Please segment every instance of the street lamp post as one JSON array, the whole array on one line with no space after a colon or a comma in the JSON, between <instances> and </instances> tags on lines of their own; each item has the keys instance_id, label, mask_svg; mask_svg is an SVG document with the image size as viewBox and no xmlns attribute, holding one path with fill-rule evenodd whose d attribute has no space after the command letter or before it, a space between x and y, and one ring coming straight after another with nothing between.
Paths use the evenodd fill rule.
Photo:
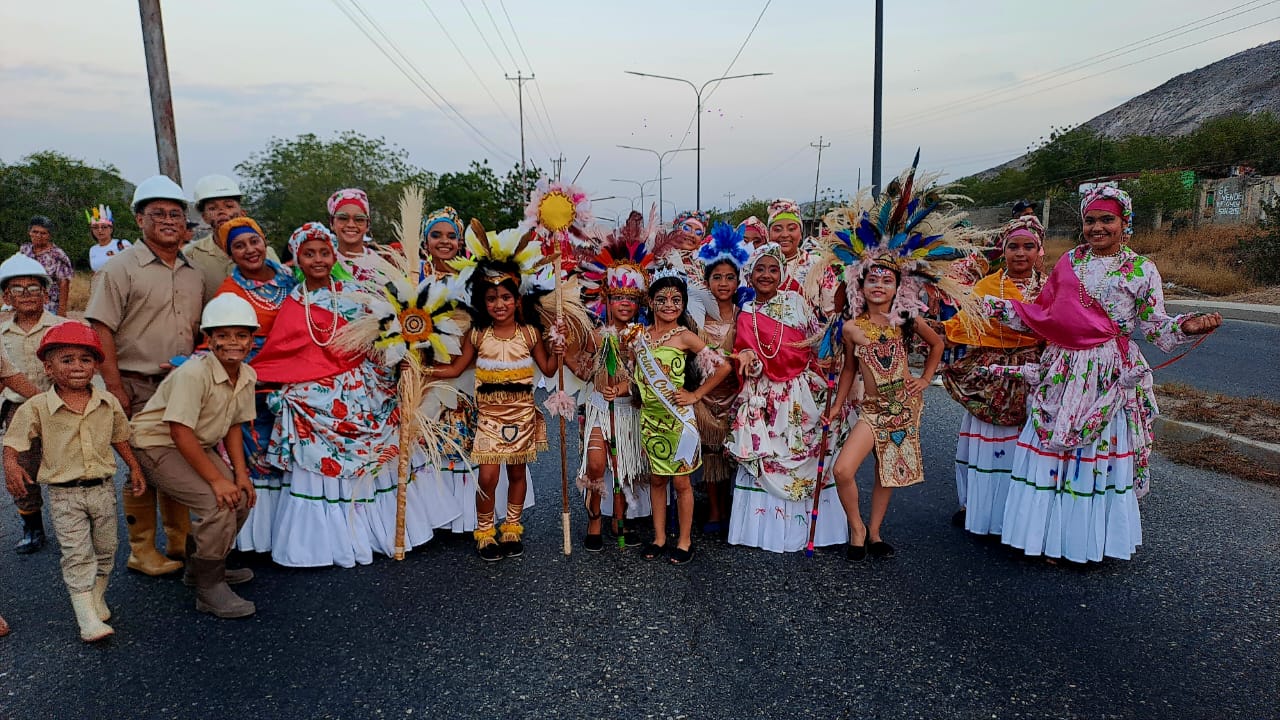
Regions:
<instances>
[{"instance_id":1,"label":"street lamp post","mask_svg":"<svg viewBox=\"0 0 1280 720\"><path fill-rule=\"evenodd\" d=\"M644 77L670 80L684 83L688 85L694 90L696 97L696 111L697 131L695 147L697 159L695 209L700 211L700 156L702 148L700 134L702 106L702 92L711 84L730 79L757 77L771 75L771 72L743 74L718 77L704 82L700 87L686 79L669 76L631 71L623 71L629 74Z\"/></svg>"},{"instance_id":2,"label":"street lamp post","mask_svg":"<svg viewBox=\"0 0 1280 720\"><path fill-rule=\"evenodd\" d=\"M684 151L701 150L701 147L695 148L679 148L673 149L660 153L656 150L627 145L619 144L619 148L636 150L648 152L654 154L658 159L658 177L662 177L665 158L667 155ZM663 194L663 184L659 179L659 222L664 221Z\"/></svg>"},{"instance_id":3,"label":"street lamp post","mask_svg":"<svg viewBox=\"0 0 1280 720\"><path fill-rule=\"evenodd\" d=\"M671 179L659 177L659 178L643 181L643 182L626 179L611 179L612 182L623 182L638 185L640 192L640 199L643 213L644 199L645 193L644 186L655 181L660 183L664 179Z\"/></svg>"}]
</instances>

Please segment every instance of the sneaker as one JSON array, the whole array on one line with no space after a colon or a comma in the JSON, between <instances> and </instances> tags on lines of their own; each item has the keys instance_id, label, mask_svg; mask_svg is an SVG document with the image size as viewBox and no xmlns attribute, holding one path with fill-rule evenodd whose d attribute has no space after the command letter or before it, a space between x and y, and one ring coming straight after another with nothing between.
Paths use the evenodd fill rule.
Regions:
<instances>
[{"instance_id":1,"label":"sneaker","mask_svg":"<svg viewBox=\"0 0 1280 720\"><path fill-rule=\"evenodd\" d=\"M623 536L626 548L638 547L643 544L640 535L638 531L628 530Z\"/></svg>"}]
</instances>

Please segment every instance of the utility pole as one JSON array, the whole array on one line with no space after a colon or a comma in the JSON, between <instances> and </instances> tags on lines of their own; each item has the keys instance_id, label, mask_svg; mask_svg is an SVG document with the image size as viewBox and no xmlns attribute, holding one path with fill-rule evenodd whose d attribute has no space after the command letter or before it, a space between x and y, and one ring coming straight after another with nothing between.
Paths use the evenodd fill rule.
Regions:
<instances>
[{"instance_id":1,"label":"utility pole","mask_svg":"<svg viewBox=\"0 0 1280 720\"><path fill-rule=\"evenodd\" d=\"M815 181L813 207L813 220L816 225L819 215L817 206L821 158L822 150L826 147L830 147L830 143L823 143L823 136L820 135L818 143L810 143L809 146L817 148L818 152L817 159L817 169L815 175Z\"/></svg>"},{"instance_id":2,"label":"utility pole","mask_svg":"<svg viewBox=\"0 0 1280 720\"><path fill-rule=\"evenodd\" d=\"M725 195L727 197L728 209L731 213L734 209L732 201L733 193L731 192L726 192Z\"/></svg>"},{"instance_id":3,"label":"utility pole","mask_svg":"<svg viewBox=\"0 0 1280 720\"><path fill-rule=\"evenodd\" d=\"M176 134L160 4L160 0L139 0L139 7L144 51L148 78L159 171L181 185L181 179Z\"/></svg>"},{"instance_id":4,"label":"utility pole","mask_svg":"<svg viewBox=\"0 0 1280 720\"><path fill-rule=\"evenodd\" d=\"M528 195L526 173L525 142L524 134L523 111L523 83L534 79L534 75L527 76L523 76L521 71L517 70L517 76L513 78L509 75L503 75L507 80L516 82L518 89L519 122L521 154L521 175L522 193L526 196Z\"/></svg>"},{"instance_id":5,"label":"utility pole","mask_svg":"<svg viewBox=\"0 0 1280 720\"><path fill-rule=\"evenodd\" d=\"M555 177L556 181L561 181L561 176L562 166L565 161L565 158L561 152L558 157L549 159L551 164L555 167Z\"/></svg>"},{"instance_id":6,"label":"utility pole","mask_svg":"<svg viewBox=\"0 0 1280 720\"><path fill-rule=\"evenodd\" d=\"M883 86L883 23L884 5L883 0L876 0L875 8L874 53L873 113L871 187L873 197L878 197L881 185L882 104Z\"/></svg>"}]
</instances>

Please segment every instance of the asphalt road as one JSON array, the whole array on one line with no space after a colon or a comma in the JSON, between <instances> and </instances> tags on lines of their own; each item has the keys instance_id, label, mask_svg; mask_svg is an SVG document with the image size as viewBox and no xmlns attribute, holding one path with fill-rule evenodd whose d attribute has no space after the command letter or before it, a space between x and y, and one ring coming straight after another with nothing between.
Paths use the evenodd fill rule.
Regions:
<instances>
[{"instance_id":1,"label":"asphalt road","mask_svg":"<svg viewBox=\"0 0 1280 720\"><path fill-rule=\"evenodd\" d=\"M1192 351L1166 368L1155 371L1155 383L1182 382L1206 390L1242 397L1257 396L1280 401L1280 384L1275 373L1280 366L1280 326L1246 321L1226 320L1220 328ZM1140 341L1143 353L1153 368L1183 351L1185 347L1167 355L1144 341Z\"/></svg>"},{"instance_id":2,"label":"asphalt road","mask_svg":"<svg viewBox=\"0 0 1280 720\"><path fill-rule=\"evenodd\" d=\"M22 559L8 550L18 531L13 512L0 514L0 611L15 628L0 644L0 718L45 720L78 718L657 717L720 718L1275 718L1280 711L1280 558L1275 531L1280 525L1280 490L1154 459L1154 492L1143 501L1145 543L1134 560L1079 567L1024 559L994 542L969 536L948 524L955 504L951 460L959 410L938 388L930 388L924 433L929 483L896 494L884 536L900 548L897 558L851 566L833 549L810 559L727 546L718 540L696 537L697 558L685 568L643 562L632 552L560 555L557 452L553 449L534 473L540 504L530 515L527 556L490 565L478 561L467 538L439 538L399 563L383 558L360 569L286 570L251 557L259 577L242 589L260 611L248 620L223 621L194 612L190 591L173 578L154 579L126 572L124 539L109 599L118 636L99 647L80 644L53 548ZM575 530L584 528L583 512L574 507Z\"/></svg>"}]
</instances>

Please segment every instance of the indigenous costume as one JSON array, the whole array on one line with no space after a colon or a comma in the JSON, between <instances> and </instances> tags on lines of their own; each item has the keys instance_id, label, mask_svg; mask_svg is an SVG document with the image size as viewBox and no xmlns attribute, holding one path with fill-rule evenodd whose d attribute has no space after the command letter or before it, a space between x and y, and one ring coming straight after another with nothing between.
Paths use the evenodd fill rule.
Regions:
<instances>
[{"instance_id":1,"label":"indigenous costume","mask_svg":"<svg viewBox=\"0 0 1280 720\"><path fill-rule=\"evenodd\" d=\"M580 262L583 293L589 302L588 309L604 323L592 365L592 380L599 377L615 379L619 373L634 372L634 367L627 367L626 356L621 350L620 334L609 315L610 300L626 297L641 306L647 291L647 268L652 259L649 249L650 231L644 227L642 214L633 211L621 231L607 236L597 254ZM607 401L593 383L588 391L584 406L583 439L589 443L595 429L610 446L613 460L608 465L600 487L590 488L587 476L588 456L584 449L579 475L579 484L585 492L590 489L621 494L626 499L626 518L646 517L652 513L649 483L649 469L640 435L640 414L633 395L619 397L613 402ZM601 513L611 517L614 511L612 502L600 502ZM621 332L627 335L640 331L639 325L631 325Z\"/></svg>"},{"instance_id":2,"label":"indigenous costume","mask_svg":"<svg viewBox=\"0 0 1280 720\"><path fill-rule=\"evenodd\" d=\"M636 327L631 345L636 358L635 378L641 402L640 430L652 474L670 476L688 475L701 466L701 443L692 406L676 406L673 393L684 386L686 375L686 351L662 344L679 333L690 331L682 326L678 326L651 343L644 328Z\"/></svg>"},{"instance_id":3,"label":"indigenous costume","mask_svg":"<svg viewBox=\"0 0 1280 720\"><path fill-rule=\"evenodd\" d=\"M1037 337L996 322L987 328L966 328L963 318L956 316L944 322L947 339L961 347L952 350L959 356L942 371L942 379L949 393L966 411L959 430L955 466L957 492L960 506L965 509L965 529L978 534L1000 534L1017 438L1026 419L1027 384L1022 379L1006 375L996 377L985 370L990 365L1020 365L1037 362L1043 345ZM1044 281L1037 270L1027 279L1011 279L1003 268L977 281L971 293L976 297L992 296L1003 299L1034 302ZM1013 239L1034 239L1043 252L1043 229L1033 215L1008 222L1001 231L999 244L991 250L1002 253L1006 244ZM975 254L964 260L974 260L982 257Z\"/></svg>"},{"instance_id":4,"label":"indigenous costume","mask_svg":"<svg viewBox=\"0 0 1280 720\"><path fill-rule=\"evenodd\" d=\"M820 332L820 326L808 303L796 292L781 290L765 303L755 299L744 304L739 314L734 337L734 352L753 351L758 362L742 368L743 379L736 413L725 449L739 463L734 484L729 529L729 542L783 553L804 549L809 536L809 524L821 448L822 412L828 385L817 370L814 349L805 339ZM837 516L841 519L817 527L815 545L821 546L847 542L848 532L839 501L833 491L822 496L820 514ZM748 277L757 262L768 255L781 265L785 262L778 244L770 242L756 249L742 272ZM835 483L824 479L825 489Z\"/></svg>"},{"instance_id":5,"label":"indigenous costume","mask_svg":"<svg viewBox=\"0 0 1280 720\"><path fill-rule=\"evenodd\" d=\"M257 493L257 501L237 536L235 548L242 551L270 552L275 511L279 504L282 485L282 471L265 463L263 455L275 423L275 417L268 402L269 395L275 388L259 381L255 389L255 420L243 424L244 450L251 480ZM214 295L233 294L246 300L255 311L259 326L254 332L253 345L245 362L251 362L263 346L283 303L297 283L290 271L272 260L265 259L266 267L275 273L269 281L257 281L246 278L238 266L233 266L231 273L217 290ZM229 255L229 243L240 234L253 233L262 237L266 246L265 234L253 219L241 217L224 222L214 235L214 243Z\"/></svg>"},{"instance_id":6,"label":"indigenous costume","mask_svg":"<svg viewBox=\"0 0 1280 720\"><path fill-rule=\"evenodd\" d=\"M471 459L474 464L528 464L536 460L537 452L547 450L546 424L534 403L533 392L536 369L532 353L533 346L542 340L537 328L522 325L513 336L505 339L496 335L492 328L472 329L470 339L476 350L476 401L478 418Z\"/></svg>"},{"instance_id":7,"label":"indigenous costume","mask_svg":"<svg viewBox=\"0 0 1280 720\"><path fill-rule=\"evenodd\" d=\"M272 542L272 559L287 567L370 564L374 551L391 556L395 550L397 466L394 462L399 452L409 452L418 467L425 461L417 447L399 447L400 408L396 393L397 367L376 363L362 355L331 348L340 328L368 313L341 282L333 281L329 287L308 292L304 283L295 288L283 304L267 342L252 363L261 380L283 385L270 399L277 416L265 457L269 464L284 471L282 496L276 512ZM460 511L450 494L436 482L410 482L407 489L406 544L410 548L429 541L434 528L450 521ZM317 223L308 223L289 240L294 253L303 241L321 239L332 242L334 236Z\"/></svg>"},{"instance_id":8,"label":"indigenous costume","mask_svg":"<svg viewBox=\"0 0 1280 720\"><path fill-rule=\"evenodd\" d=\"M1122 244L1118 253L1105 257L1095 256L1087 245L1075 248L1058 261L1034 303L986 296L992 316L1017 330L1035 333L1049 342L1038 364L994 368L997 374L1017 373L1025 377L1030 386L1028 418L1018 439L1003 520L1002 541L1027 553L1084 562L1110 557L1129 559L1142 540L1138 498L1149 490L1152 425L1158 410L1152 388L1151 368L1130 336L1138 332L1166 353L1191 340L1179 327L1186 316L1169 316L1165 310L1160 273L1153 262ZM1107 209L1131 223L1132 209L1129 195L1113 187L1100 187L1084 195L1081 216L1091 209Z\"/></svg>"}]
</instances>

